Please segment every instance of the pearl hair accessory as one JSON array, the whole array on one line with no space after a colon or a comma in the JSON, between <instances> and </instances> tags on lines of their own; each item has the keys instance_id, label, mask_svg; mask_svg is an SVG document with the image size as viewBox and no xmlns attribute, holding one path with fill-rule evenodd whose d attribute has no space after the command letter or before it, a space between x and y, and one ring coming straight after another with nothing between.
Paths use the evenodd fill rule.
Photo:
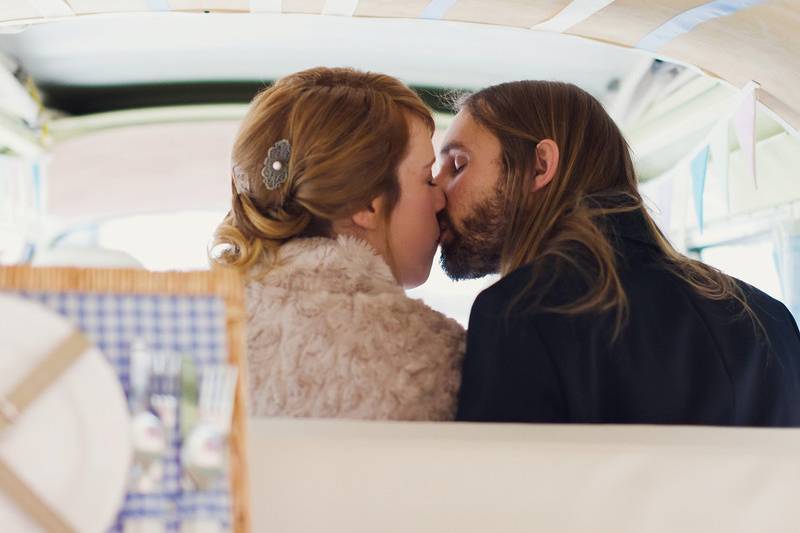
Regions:
<instances>
[{"instance_id":1,"label":"pearl hair accessory","mask_svg":"<svg viewBox=\"0 0 800 533\"><path fill-rule=\"evenodd\" d=\"M240 165L234 165L233 170L233 174L234 184L237 192L241 194L250 194L249 178Z\"/></svg>"},{"instance_id":2,"label":"pearl hair accessory","mask_svg":"<svg viewBox=\"0 0 800 533\"><path fill-rule=\"evenodd\" d=\"M288 140L282 138L272 146L269 150L262 169L261 174L265 187L271 191L276 189L282 185L288 178L288 164L291 154L291 146Z\"/></svg>"}]
</instances>

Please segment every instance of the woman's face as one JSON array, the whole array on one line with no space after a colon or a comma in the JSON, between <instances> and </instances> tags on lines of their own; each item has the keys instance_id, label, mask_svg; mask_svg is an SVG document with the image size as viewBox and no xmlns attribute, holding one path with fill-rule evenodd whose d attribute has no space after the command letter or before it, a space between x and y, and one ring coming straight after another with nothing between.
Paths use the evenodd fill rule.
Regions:
<instances>
[{"instance_id":1,"label":"woman's face","mask_svg":"<svg viewBox=\"0 0 800 533\"><path fill-rule=\"evenodd\" d=\"M392 213L387 236L394 272L400 284L406 288L416 287L427 280L439 241L440 232L437 214L445 208L445 197L443 191L433 182L432 169L435 158L430 132L422 120L413 116L409 116L410 137L406 155L398 167L398 177L400 188L400 197Z\"/></svg>"}]
</instances>

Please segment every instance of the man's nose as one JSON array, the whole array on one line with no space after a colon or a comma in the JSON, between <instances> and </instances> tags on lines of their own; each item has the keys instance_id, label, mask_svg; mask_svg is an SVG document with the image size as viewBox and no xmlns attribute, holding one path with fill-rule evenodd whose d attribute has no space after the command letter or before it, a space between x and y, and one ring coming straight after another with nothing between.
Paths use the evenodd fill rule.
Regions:
<instances>
[{"instance_id":1,"label":"man's nose","mask_svg":"<svg viewBox=\"0 0 800 533\"><path fill-rule=\"evenodd\" d=\"M444 191L448 189L451 181L450 177L442 168L438 172L435 177L435 181L440 188Z\"/></svg>"}]
</instances>

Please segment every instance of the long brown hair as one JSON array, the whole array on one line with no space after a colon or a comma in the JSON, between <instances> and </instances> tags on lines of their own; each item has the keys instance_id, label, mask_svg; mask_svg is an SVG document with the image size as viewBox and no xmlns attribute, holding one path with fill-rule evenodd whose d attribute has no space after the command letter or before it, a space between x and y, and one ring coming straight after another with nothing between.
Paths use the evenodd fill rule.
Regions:
<instances>
[{"instance_id":1,"label":"long brown hair","mask_svg":"<svg viewBox=\"0 0 800 533\"><path fill-rule=\"evenodd\" d=\"M260 258L274 258L279 246L296 237L332 236L332 222L351 216L381 195L384 199L384 218L387 225L400 194L397 169L407 149L409 138L408 115L419 117L433 133L434 123L430 112L419 97L403 83L390 76L342 68L318 67L286 76L258 94L253 100L236 139L232 155L232 165L247 183L247 192L237 190L236 179L232 176L232 208L216 231L211 254L212 262L248 272ZM291 147L287 181L276 190L267 190L260 177L265 158L271 146L281 139L289 140Z\"/></svg>"},{"instance_id":2,"label":"long brown hair","mask_svg":"<svg viewBox=\"0 0 800 533\"><path fill-rule=\"evenodd\" d=\"M618 127L595 98L573 84L545 81L518 81L493 86L463 98L460 103L474 119L497 137L502 147L502 163L506 180L503 184L505 208L509 218L500 267L503 275L530 263L534 275L526 295L533 296L534 304L541 302L530 292L536 279L553 279L552 272L542 271L556 264L568 264L587 282L588 290L576 301L549 307L549 311L572 315L589 312L615 312L615 338L627 317L627 298L621 283L613 245L603 227L602 218L609 214L633 212L644 219L647 233L663 254L665 267L678 276L700 295L713 300L734 300L741 304L741 309L758 322L734 279L714 268L684 256L674 249L644 208L628 144ZM544 139L551 139L558 145L560 157L555 176L547 186L533 193L530 184L536 162L536 145ZM577 260L578 256L589 259L589 263Z\"/></svg>"}]
</instances>

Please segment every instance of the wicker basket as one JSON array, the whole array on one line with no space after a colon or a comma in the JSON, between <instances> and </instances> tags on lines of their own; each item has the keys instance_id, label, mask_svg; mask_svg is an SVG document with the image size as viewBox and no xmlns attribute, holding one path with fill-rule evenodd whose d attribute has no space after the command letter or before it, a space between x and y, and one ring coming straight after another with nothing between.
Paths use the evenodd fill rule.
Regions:
<instances>
[{"instance_id":1,"label":"wicker basket","mask_svg":"<svg viewBox=\"0 0 800 533\"><path fill-rule=\"evenodd\" d=\"M68 268L35 268L24 266L0 267L0 291L106 293L152 295L216 296L223 300L225 308L228 362L238 367L240 378L237 385L230 442L231 466L232 529L238 533L250 533L249 497L249 486L247 477L245 385L244 344L244 326L245 322L243 282L235 271L225 270L186 272L150 272L141 270Z\"/></svg>"}]
</instances>

